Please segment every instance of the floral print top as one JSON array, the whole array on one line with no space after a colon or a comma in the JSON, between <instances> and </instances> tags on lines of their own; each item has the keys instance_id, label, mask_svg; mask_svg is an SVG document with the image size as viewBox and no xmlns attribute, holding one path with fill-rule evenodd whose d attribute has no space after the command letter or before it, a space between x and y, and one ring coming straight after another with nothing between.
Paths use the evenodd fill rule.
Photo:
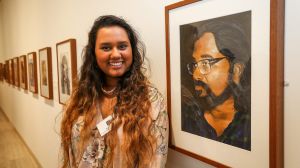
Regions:
<instances>
[{"instance_id":1,"label":"floral print top","mask_svg":"<svg viewBox=\"0 0 300 168\"><path fill-rule=\"evenodd\" d=\"M148 168L164 168L166 163L167 154L168 148L168 135L169 131L168 116L164 99L157 89L153 87L149 87L150 94L152 123L151 130L154 134L157 139L157 147L156 152ZM92 130L90 141L89 141L81 159L76 162L76 167L81 168L102 168L105 154L109 151L105 143L103 135L101 136L97 128ZM73 126L72 128L71 143L70 156L77 153L77 146L79 142L80 135L80 131L84 124L83 116L80 116ZM122 157L118 151L120 150L120 145L117 145L113 162L113 168L123 168L122 163ZM123 126L121 125L117 131L119 143L121 145L123 138L122 132ZM98 122L103 120L101 116ZM73 162L71 157L70 159L72 163Z\"/></svg>"}]
</instances>

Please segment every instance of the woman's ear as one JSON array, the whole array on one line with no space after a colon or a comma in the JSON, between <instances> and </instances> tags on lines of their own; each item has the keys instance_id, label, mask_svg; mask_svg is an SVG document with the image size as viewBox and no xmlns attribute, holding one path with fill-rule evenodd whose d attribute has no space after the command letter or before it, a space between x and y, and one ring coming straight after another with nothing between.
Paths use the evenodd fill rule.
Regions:
<instances>
[{"instance_id":1,"label":"woman's ear","mask_svg":"<svg viewBox=\"0 0 300 168\"><path fill-rule=\"evenodd\" d=\"M233 82L236 82L234 83L238 84L240 83L240 79L242 72L243 74L244 68L244 64L239 63L235 63L233 69Z\"/></svg>"}]
</instances>

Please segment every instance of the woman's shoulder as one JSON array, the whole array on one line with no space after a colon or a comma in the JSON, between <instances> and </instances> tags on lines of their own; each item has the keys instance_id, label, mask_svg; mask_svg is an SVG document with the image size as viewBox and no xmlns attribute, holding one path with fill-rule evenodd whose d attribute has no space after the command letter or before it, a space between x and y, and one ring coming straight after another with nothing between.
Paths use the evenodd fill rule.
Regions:
<instances>
[{"instance_id":1,"label":"woman's shoulder","mask_svg":"<svg viewBox=\"0 0 300 168\"><path fill-rule=\"evenodd\" d=\"M160 113L162 113L166 112L166 105L164 97L155 86L151 85L149 85L149 99L151 103L151 116L153 120L156 120Z\"/></svg>"}]
</instances>

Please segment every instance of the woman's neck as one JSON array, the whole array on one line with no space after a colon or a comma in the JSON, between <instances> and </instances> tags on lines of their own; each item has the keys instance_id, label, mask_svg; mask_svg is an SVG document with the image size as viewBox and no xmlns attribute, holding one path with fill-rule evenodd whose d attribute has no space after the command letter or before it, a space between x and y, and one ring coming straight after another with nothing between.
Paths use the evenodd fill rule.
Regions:
<instances>
[{"instance_id":1,"label":"woman's neck","mask_svg":"<svg viewBox=\"0 0 300 168\"><path fill-rule=\"evenodd\" d=\"M110 77L106 77L105 81L103 85L103 88L106 90L111 90L116 88L118 84L119 80L119 78Z\"/></svg>"}]
</instances>

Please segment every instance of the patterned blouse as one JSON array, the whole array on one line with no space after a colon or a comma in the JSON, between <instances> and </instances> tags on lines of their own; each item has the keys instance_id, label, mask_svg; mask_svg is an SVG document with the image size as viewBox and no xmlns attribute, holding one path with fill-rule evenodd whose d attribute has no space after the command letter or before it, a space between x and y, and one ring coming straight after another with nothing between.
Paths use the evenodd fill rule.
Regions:
<instances>
[{"instance_id":1,"label":"patterned blouse","mask_svg":"<svg viewBox=\"0 0 300 168\"><path fill-rule=\"evenodd\" d=\"M168 115L166 110L166 106L163 98L156 88L152 87L149 87L150 94L152 123L151 130L154 134L157 139L157 145L156 152L148 168L164 168L166 163L167 154L168 148ZM92 130L91 135L92 137L89 141L81 159L76 164L78 168L102 168L103 166L104 157L109 150L106 145L103 136L101 136L97 128ZM72 128L70 156L77 153L77 148L79 141L80 135L80 131L84 125L84 121L83 116L80 116L73 126ZM115 154L113 160L113 168L123 168L122 157L120 154L120 145L117 145L115 149ZM122 144L123 136L122 130L123 126L122 124L117 131L118 136L119 144ZM100 115L98 123L103 120ZM72 162L72 157L70 159Z\"/></svg>"}]
</instances>

